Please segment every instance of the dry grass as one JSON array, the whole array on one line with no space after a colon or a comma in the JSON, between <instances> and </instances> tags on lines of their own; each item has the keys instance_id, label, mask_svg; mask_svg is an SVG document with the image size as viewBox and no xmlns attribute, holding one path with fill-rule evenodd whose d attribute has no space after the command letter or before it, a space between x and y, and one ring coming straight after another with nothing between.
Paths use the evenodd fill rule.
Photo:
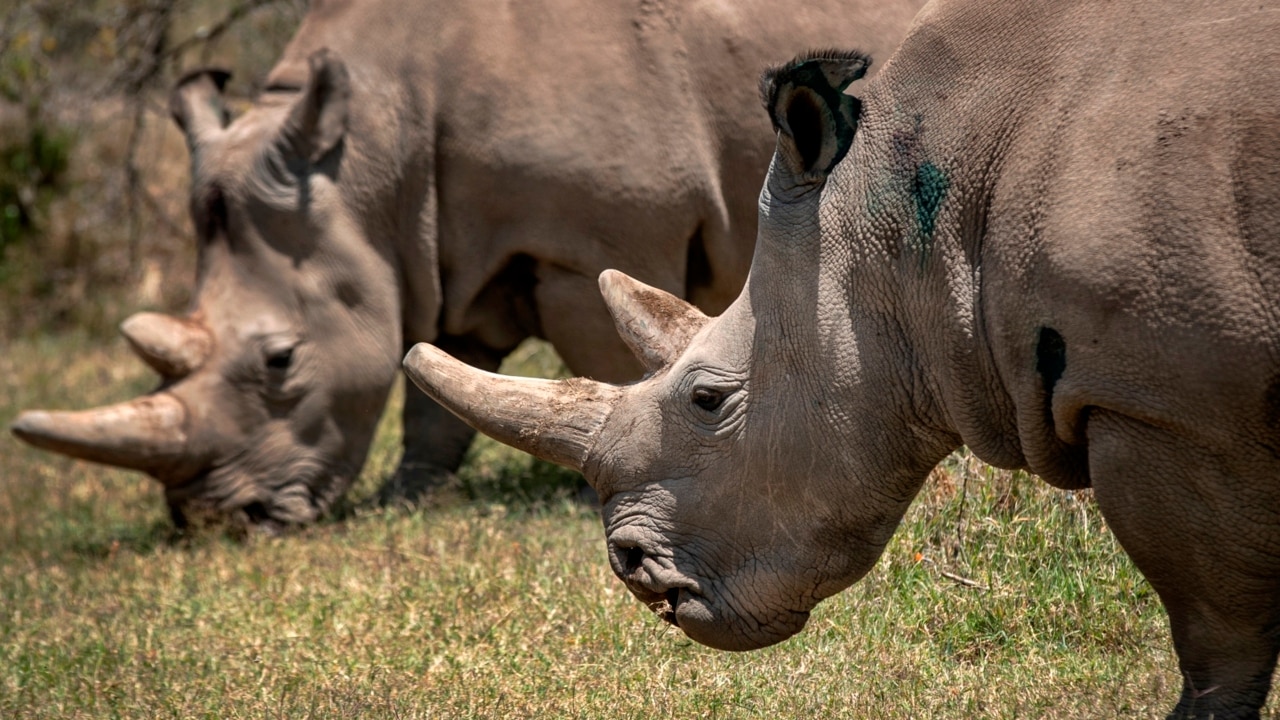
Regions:
<instances>
[{"instance_id":1,"label":"dry grass","mask_svg":"<svg viewBox=\"0 0 1280 720\"><path fill-rule=\"evenodd\" d=\"M933 477L877 568L862 583L819 606L806 632L773 649L725 655L695 645L648 614L607 571L598 516L572 501L575 477L483 440L464 467L460 496L430 512L378 511L363 502L396 464L395 401L346 515L286 538L237 542L216 533L177 538L171 531L158 486L143 477L40 453L0 435L0 718L131 718L420 717L427 718L878 717L1152 717L1171 706L1179 685L1162 612L1150 590L1116 546L1088 494L1066 495L1023 475L995 472L959 455ZM151 307L175 311L189 295L194 259L185 216L186 149L164 116L163 93L152 97L136 159L147 195L136 265L130 261L121 172L130 115L118 95L88 95L96 65L112 65L100 28L89 35L92 53L80 55L37 34L0 52L6 64L21 51L87 87L61 83L41 111L77 132L69 185L45 208L39 242L11 247L0 266L0 392L0 425L28 407L85 407L131 397L154 382L109 331L130 312ZM227 64L241 69L241 97L269 66L302 2L285 2L183 62ZM183 37L227 12L220 4L181 0L176 32ZM70 13L54 31L120 5L61 1ZM530 346L516 361L543 374L556 364L547 352ZM43 0L5 18L57 4Z\"/></svg>"},{"instance_id":2,"label":"dry grass","mask_svg":"<svg viewBox=\"0 0 1280 720\"><path fill-rule=\"evenodd\" d=\"M649 614L608 572L597 515L570 500L572 478L484 440L476 445L463 476L471 495L428 513L368 510L361 502L394 465L398 430L387 420L348 516L286 538L236 542L216 533L177 539L169 529L158 488L142 477L31 451L5 436L0 445L0 718L536 717L643 718L667 715L706 717L1155 717L1171 705L1178 683L1162 613L1152 593L1117 547L1087 494L1066 495L1024 475L996 472L960 455L935 474L877 568L860 584L820 606L806 631L780 646L749 654L720 654L693 644ZM118 341L105 346L72 336L14 343L0 360L0 423L28 406L85 406L127 397L152 381ZM524 362L552 367L546 351L534 349Z\"/></svg>"}]
</instances>

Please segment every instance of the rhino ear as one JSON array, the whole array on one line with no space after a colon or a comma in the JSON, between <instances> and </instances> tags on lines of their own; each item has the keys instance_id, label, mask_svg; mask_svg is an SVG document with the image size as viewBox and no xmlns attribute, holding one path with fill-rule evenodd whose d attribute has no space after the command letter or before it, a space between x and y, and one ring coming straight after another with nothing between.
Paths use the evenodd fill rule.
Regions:
<instances>
[{"instance_id":1,"label":"rhino ear","mask_svg":"<svg viewBox=\"0 0 1280 720\"><path fill-rule=\"evenodd\" d=\"M346 133L350 92L349 76L345 65L336 54L323 47L308 57L309 77L305 89L292 108L283 130L283 137L288 148L300 158L310 163L317 163L336 147Z\"/></svg>"},{"instance_id":2,"label":"rhino ear","mask_svg":"<svg viewBox=\"0 0 1280 720\"><path fill-rule=\"evenodd\" d=\"M698 331L705 325L709 318L691 304L662 290L649 286L615 270L606 270L599 276L599 284L604 299L613 317L620 336L649 372L657 371L674 361L682 354Z\"/></svg>"},{"instance_id":3,"label":"rhino ear","mask_svg":"<svg viewBox=\"0 0 1280 720\"><path fill-rule=\"evenodd\" d=\"M842 92L854 81L864 76L871 62L869 57L856 51L832 51L814 51L799 57L788 64L768 69L761 78L760 89L762 100L778 135L778 157L795 176L809 180L822 180L847 153L853 141L861 105L859 100Z\"/></svg>"},{"instance_id":4,"label":"rhino ear","mask_svg":"<svg viewBox=\"0 0 1280 720\"><path fill-rule=\"evenodd\" d=\"M189 148L194 148L202 137L226 127L229 120L229 114L223 102L223 90L232 74L222 69L202 68L187 73L175 84L170 96L170 113L187 138Z\"/></svg>"}]
</instances>

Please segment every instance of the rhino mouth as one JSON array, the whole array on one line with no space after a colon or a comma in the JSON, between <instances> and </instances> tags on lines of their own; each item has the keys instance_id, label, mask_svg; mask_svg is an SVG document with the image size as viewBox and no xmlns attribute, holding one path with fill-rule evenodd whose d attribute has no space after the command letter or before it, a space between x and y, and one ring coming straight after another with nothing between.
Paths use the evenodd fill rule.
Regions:
<instances>
[{"instance_id":1,"label":"rhino mouth","mask_svg":"<svg viewBox=\"0 0 1280 720\"><path fill-rule=\"evenodd\" d=\"M635 540L629 538L615 539L609 543L610 563L615 574L633 595L664 620L674 626L680 627L677 614L679 608L696 597L704 601L697 581L680 572L671 558L660 552L648 551Z\"/></svg>"},{"instance_id":2,"label":"rhino mouth","mask_svg":"<svg viewBox=\"0 0 1280 720\"><path fill-rule=\"evenodd\" d=\"M642 555L633 549L618 553L624 563L617 574L631 593L663 621L699 643L718 649L737 651L756 649L781 642L804 627L809 617L809 611L790 608L774 611L762 617L742 613L729 598L719 595L708 594L702 584L647 556L640 562L634 562L634 558Z\"/></svg>"},{"instance_id":3,"label":"rhino mouth","mask_svg":"<svg viewBox=\"0 0 1280 720\"><path fill-rule=\"evenodd\" d=\"M216 525L252 528L272 534L313 522L325 513L350 484L353 476L344 465L333 465L310 455L295 458L264 471L265 463L251 459L247 454L241 453L178 484L165 486L165 497L173 522L180 528Z\"/></svg>"},{"instance_id":4,"label":"rhino mouth","mask_svg":"<svg viewBox=\"0 0 1280 720\"><path fill-rule=\"evenodd\" d=\"M692 593L686 589L672 588L659 596L660 599L646 601L647 606L664 621L674 627L681 628L677 613L680 606L682 593Z\"/></svg>"}]
</instances>

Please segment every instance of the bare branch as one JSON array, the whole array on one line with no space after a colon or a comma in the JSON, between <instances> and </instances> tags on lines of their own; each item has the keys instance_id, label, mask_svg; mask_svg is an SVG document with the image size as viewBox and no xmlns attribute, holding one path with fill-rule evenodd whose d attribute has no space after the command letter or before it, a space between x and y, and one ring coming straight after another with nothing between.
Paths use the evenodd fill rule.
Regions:
<instances>
[{"instance_id":1,"label":"bare branch","mask_svg":"<svg viewBox=\"0 0 1280 720\"><path fill-rule=\"evenodd\" d=\"M988 592L991 588L974 580L943 570L939 570L939 574L946 578L951 580L961 585Z\"/></svg>"},{"instance_id":2,"label":"bare branch","mask_svg":"<svg viewBox=\"0 0 1280 720\"><path fill-rule=\"evenodd\" d=\"M202 44L208 44L228 31L241 19L257 9L268 5L279 4L281 0L250 0L232 8L222 19L210 26L201 28L194 34L174 44L161 57L162 62L174 59L193 47Z\"/></svg>"}]
</instances>

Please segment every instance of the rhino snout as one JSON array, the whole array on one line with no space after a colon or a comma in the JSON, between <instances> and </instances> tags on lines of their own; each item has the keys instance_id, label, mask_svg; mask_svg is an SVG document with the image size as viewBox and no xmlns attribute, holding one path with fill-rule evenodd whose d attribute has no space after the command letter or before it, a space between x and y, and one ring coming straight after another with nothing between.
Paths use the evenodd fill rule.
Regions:
<instances>
[{"instance_id":1,"label":"rhino snout","mask_svg":"<svg viewBox=\"0 0 1280 720\"><path fill-rule=\"evenodd\" d=\"M640 539L625 537L608 541L608 551L610 564L614 572L634 595L670 623L678 626L676 619L676 610L682 599L686 600L700 594L697 582L679 573L668 554L646 549L644 543Z\"/></svg>"},{"instance_id":2,"label":"rhino snout","mask_svg":"<svg viewBox=\"0 0 1280 720\"><path fill-rule=\"evenodd\" d=\"M668 623L677 627L694 641L722 650L750 650L780 642L801 629L808 620L808 611L772 606L745 607L734 601L730 585L706 585L678 570L671 550L655 540L648 531L633 527L622 527L610 535L607 545L610 566L632 594Z\"/></svg>"}]
</instances>

